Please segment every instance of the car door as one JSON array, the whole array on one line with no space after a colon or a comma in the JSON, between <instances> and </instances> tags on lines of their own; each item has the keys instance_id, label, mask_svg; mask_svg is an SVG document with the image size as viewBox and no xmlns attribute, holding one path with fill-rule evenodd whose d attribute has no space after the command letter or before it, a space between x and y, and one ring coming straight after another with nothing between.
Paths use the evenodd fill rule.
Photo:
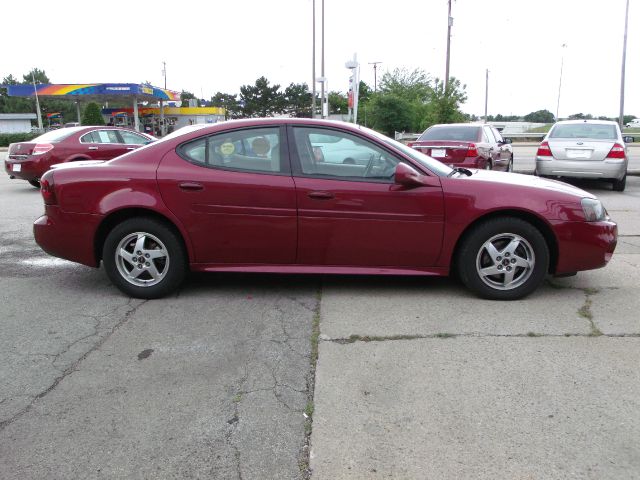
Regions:
<instances>
[{"instance_id":1,"label":"car door","mask_svg":"<svg viewBox=\"0 0 640 480\"><path fill-rule=\"evenodd\" d=\"M144 136L134 132L126 130L117 130L118 133L121 139L121 143L125 145L125 151L131 151L136 149L151 142L152 140Z\"/></svg>"},{"instance_id":2,"label":"car door","mask_svg":"<svg viewBox=\"0 0 640 480\"><path fill-rule=\"evenodd\" d=\"M497 147L499 150L499 161L502 166L507 166L511 158L512 152L512 148L510 144L506 143L500 132L494 127L490 127L493 133L497 143Z\"/></svg>"},{"instance_id":3,"label":"car door","mask_svg":"<svg viewBox=\"0 0 640 480\"><path fill-rule=\"evenodd\" d=\"M162 197L166 205L181 221L188 233L194 248L196 263L224 264L294 264L296 255L297 224L295 191L286 147L281 149L281 126L263 128L245 128L204 136L188 141L164 156L157 171L157 180Z\"/></svg>"},{"instance_id":4,"label":"car door","mask_svg":"<svg viewBox=\"0 0 640 480\"><path fill-rule=\"evenodd\" d=\"M483 139L486 138L485 142L488 142L488 146L487 153L488 151L488 156L491 160L493 165L500 164L500 148L496 139L490 126L486 125L483 128L483 132L484 134Z\"/></svg>"},{"instance_id":5,"label":"car door","mask_svg":"<svg viewBox=\"0 0 640 480\"><path fill-rule=\"evenodd\" d=\"M410 189L401 188L392 181L395 165L404 160L375 140L333 129L299 125L289 127L289 138L298 209L298 252L297 263L307 265L321 265L363 267L421 267L435 265L442 246L444 211L441 184ZM313 153L313 139L322 136L326 139L333 136L336 143L345 138L353 142L361 155L366 154L369 159L366 165L324 162Z\"/></svg>"},{"instance_id":6,"label":"car door","mask_svg":"<svg viewBox=\"0 0 640 480\"><path fill-rule=\"evenodd\" d=\"M83 153L93 160L109 160L127 152L126 148L115 129L97 129L80 136L80 141L83 146Z\"/></svg>"}]
</instances>

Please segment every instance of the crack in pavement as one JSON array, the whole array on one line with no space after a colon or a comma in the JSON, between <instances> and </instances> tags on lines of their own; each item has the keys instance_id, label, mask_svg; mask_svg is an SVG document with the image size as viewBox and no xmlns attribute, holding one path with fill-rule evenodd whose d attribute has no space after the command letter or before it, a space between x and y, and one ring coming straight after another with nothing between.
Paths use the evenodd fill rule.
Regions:
<instances>
[{"instance_id":1,"label":"crack in pavement","mask_svg":"<svg viewBox=\"0 0 640 480\"><path fill-rule=\"evenodd\" d=\"M129 307L120 320L102 337L87 351L62 372L60 376L56 377L50 386L33 397L32 401L28 405L8 419L0 422L0 432L30 411L38 400L43 398L56 388L65 378L77 370L78 366L92 353L97 350L123 325L127 322L132 315L136 313L139 308L145 304L149 300L142 300L139 304L133 306L134 299L128 299L127 304L119 306L102 316L103 317L113 313L123 307ZM54 364L57 358L68 350L58 353L52 363L53 368L59 369ZM77 343L78 340L71 343L70 346ZM96 331L95 335L97 335L97 324Z\"/></svg>"}]
</instances>

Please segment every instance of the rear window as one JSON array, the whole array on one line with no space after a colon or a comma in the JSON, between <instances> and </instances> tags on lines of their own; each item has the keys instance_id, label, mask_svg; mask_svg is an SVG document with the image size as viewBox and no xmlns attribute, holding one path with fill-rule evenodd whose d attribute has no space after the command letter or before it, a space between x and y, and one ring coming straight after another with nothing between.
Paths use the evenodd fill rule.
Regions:
<instances>
[{"instance_id":1,"label":"rear window","mask_svg":"<svg viewBox=\"0 0 640 480\"><path fill-rule=\"evenodd\" d=\"M46 133L30 141L32 142L37 143L43 143L58 142L68 137L78 130L72 130L60 129L58 130L53 130Z\"/></svg>"},{"instance_id":2,"label":"rear window","mask_svg":"<svg viewBox=\"0 0 640 480\"><path fill-rule=\"evenodd\" d=\"M548 138L580 138L599 139L614 140L618 138L616 126L608 124L596 124L583 123L579 124L557 124L550 133Z\"/></svg>"},{"instance_id":3,"label":"rear window","mask_svg":"<svg viewBox=\"0 0 640 480\"><path fill-rule=\"evenodd\" d=\"M432 127L428 129L419 137L418 141L438 140L455 141L465 141L472 142L477 141L480 129L479 127L455 126L438 126L436 127Z\"/></svg>"}]
</instances>

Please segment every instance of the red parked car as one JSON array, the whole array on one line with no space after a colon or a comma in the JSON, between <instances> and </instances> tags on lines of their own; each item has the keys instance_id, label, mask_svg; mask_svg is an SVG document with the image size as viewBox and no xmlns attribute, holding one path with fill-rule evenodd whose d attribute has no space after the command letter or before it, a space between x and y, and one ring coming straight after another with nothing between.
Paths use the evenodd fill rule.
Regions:
<instances>
[{"instance_id":1,"label":"red parked car","mask_svg":"<svg viewBox=\"0 0 640 480\"><path fill-rule=\"evenodd\" d=\"M611 257L617 242L617 228L596 196L569 185L533 176L450 167L371 130L345 123L302 119L257 119L227 122L175 134L105 163L84 165L67 164L45 173L40 182L46 213L34 223L35 240L47 253L96 268L102 262L112 282L130 297L154 298L169 294L180 285L188 271L418 275L446 275L456 271L464 283L483 298L516 299L531 293L548 274L563 275L603 267ZM323 162L314 155L312 140L321 135L327 142L347 139L369 156L365 165Z\"/></svg>"},{"instance_id":2,"label":"red parked car","mask_svg":"<svg viewBox=\"0 0 640 480\"><path fill-rule=\"evenodd\" d=\"M468 168L509 171L513 171L513 153L510 139L504 139L495 127L489 125L467 124L443 124L430 126L415 142L410 143L411 147L448 165Z\"/></svg>"},{"instance_id":3,"label":"red parked car","mask_svg":"<svg viewBox=\"0 0 640 480\"><path fill-rule=\"evenodd\" d=\"M69 127L50 131L30 141L10 144L5 162L5 169L10 178L16 178L25 180L35 187L39 187L39 180L46 171L54 164L84 160L109 160L156 140L155 137L123 128L89 126L91 127Z\"/></svg>"}]
</instances>

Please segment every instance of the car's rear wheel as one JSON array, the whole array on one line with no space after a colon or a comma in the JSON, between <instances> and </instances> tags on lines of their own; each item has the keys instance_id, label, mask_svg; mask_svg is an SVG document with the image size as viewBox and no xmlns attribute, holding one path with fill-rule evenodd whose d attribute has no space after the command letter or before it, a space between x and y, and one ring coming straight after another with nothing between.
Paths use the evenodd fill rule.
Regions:
<instances>
[{"instance_id":1,"label":"car's rear wheel","mask_svg":"<svg viewBox=\"0 0 640 480\"><path fill-rule=\"evenodd\" d=\"M613 181L613 190L616 191L624 191L626 187L626 181L627 175L626 172L624 176L621 180L615 179Z\"/></svg>"},{"instance_id":2,"label":"car's rear wheel","mask_svg":"<svg viewBox=\"0 0 640 480\"><path fill-rule=\"evenodd\" d=\"M541 232L531 224L518 218L507 217L488 220L474 227L465 237L454 259L462 282L471 290L480 296L488 299L503 300L513 300L521 298L533 292L545 278L549 263L549 249Z\"/></svg>"},{"instance_id":3,"label":"car's rear wheel","mask_svg":"<svg viewBox=\"0 0 640 480\"><path fill-rule=\"evenodd\" d=\"M32 186L39 189L40 188L40 184L39 180L35 179L31 180L28 180L28 183Z\"/></svg>"},{"instance_id":4,"label":"car's rear wheel","mask_svg":"<svg viewBox=\"0 0 640 480\"><path fill-rule=\"evenodd\" d=\"M507 166L507 172L513 172L513 164L514 158L513 160L513 155L512 155L509 160L509 162Z\"/></svg>"},{"instance_id":5,"label":"car's rear wheel","mask_svg":"<svg viewBox=\"0 0 640 480\"><path fill-rule=\"evenodd\" d=\"M492 167L492 162L491 160L487 160L486 164L485 165L485 169L488 170L492 170L493 166Z\"/></svg>"},{"instance_id":6,"label":"car's rear wheel","mask_svg":"<svg viewBox=\"0 0 640 480\"><path fill-rule=\"evenodd\" d=\"M108 234L103 247L103 262L109 278L121 291L132 297L149 299L162 297L176 290L184 280L187 272L187 259L182 242L178 235L164 223L150 218L132 218L119 224Z\"/></svg>"}]
</instances>

